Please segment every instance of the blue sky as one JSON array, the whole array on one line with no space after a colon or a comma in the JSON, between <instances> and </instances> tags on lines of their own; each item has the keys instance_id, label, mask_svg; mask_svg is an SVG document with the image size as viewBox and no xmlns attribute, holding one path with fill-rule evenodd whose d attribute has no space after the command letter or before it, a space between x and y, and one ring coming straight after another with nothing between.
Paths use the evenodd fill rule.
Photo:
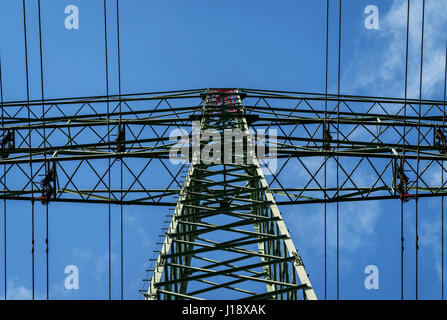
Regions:
<instances>
[{"instance_id":1,"label":"blue sky","mask_svg":"<svg viewBox=\"0 0 447 320\"><path fill-rule=\"evenodd\" d=\"M173 0L156 1L127 0L120 3L121 79L123 93L131 93L213 87L237 87L316 92L325 92L325 44L326 0L237 1ZM402 97L404 80L406 0L344 0L342 18L341 93ZM105 94L104 34L103 0L42 0L43 63L46 99ZM400 299L400 202L392 201L344 204L340 205L341 247L341 299ZM51 203L50 208L50 294L53 299L107 299L107 207L99 205L63 204ZM125 298L137 299L147 261L151 256L166 210L138 207L125 207ZM4 82L3 91L5 101L26 100L22 2L17 0L1 0L0 5L0 52ZM30 204L8 201L8 285L10 298L27 298L30 293ZM283 213L296 245L301 253L318 296L323 297L323 273L322 206L284 207ZM420 200L421 213L420 224L420 298L440 298L440 200ZM427 0L424 63L423 98L442 98L447 6L447 2ZM27 1L27 24L31 99L40 99L40 73L37 19L37 0ZM419 87L420 17L422 1L415 0L411 12L409 75L409 97L418 97ZM44 206L36 206L36 251L36 293L38 298L45 297ZM405 252L407 298L414 298L414 204L410 202L407 206L405 238L408 242ZM331 1L329 47L329 91L335 94L337 87L338 1ZM109 67L110 93L118 93L115 12L115 1L108 1ZM119 298L119 208L113 207L113 228L112 284L113 298ZM380 272L380 290L365 290L363 283L365 278L364 267L370 264L378 265ZM80 289L69 291L64 288L65 266L72 264L80 267ZM371 3L379 7L380 30L368 30L364 28L365 7ZM331 243L328 254L328 298L335 299L335 246ZM78 5L80 18L80 30L65 30L66 5ZM334 206L329 205L329 242L335 239ZM3 275L3 245L0 270Z\"/></svg>"}]
</instances>

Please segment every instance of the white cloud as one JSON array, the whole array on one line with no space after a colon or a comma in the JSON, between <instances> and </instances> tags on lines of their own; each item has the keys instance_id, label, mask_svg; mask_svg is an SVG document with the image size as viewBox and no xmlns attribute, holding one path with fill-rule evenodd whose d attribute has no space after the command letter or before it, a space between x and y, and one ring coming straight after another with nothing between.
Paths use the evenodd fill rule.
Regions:
<instances>
[{"instance_id":1,"label":"white cloud","mask_svg":"<svg viewBox=\"0 0 447 320\"><path fill-rule=\"evenodd\" d=\"M17 284L17 280L10 280L7 287L7 296L8 300L28 300L32 299L32 291L24 286L22 285Z\"/></svg>"},{"instance_id":2,"label":"white cloud","mask_svg":"<svg viewBox=\"0 0 447 320\"><path fill-rule=\"evenodd\" d=\"M104 281L108 273L108 253L101 254L97 254L91 249L84 249L78 248L80 249L76 249L73 255L75 258L80 260L80 265L84 266L89 265L93 265L94 269L94 274L96 281L101 282L99 281ZM113 263L116 259L116 254L112 253L111 260Z\"/></svg>"},{"instance_id":3,"label":"white cloud","mask_svg":"<svg viewBox=\"0 0 447 320\"><path fill-rule=\"evenodd\" d=\"M136 236L138 234L139 242L145 249L150 250L154 245L153 241L151 239L148 235L151 232L144 226L144 222L141 221L141 216L130 210L126 213L125 218L127 227L130 232L136 232Z\"/></svg>"},{"instance_id":4,"label":"white cloud","mask_svg":"<svg viewBox=\"0 0 447 320\"><path fill-rule=\"evenodd\" d=\"M435 262L434 266L437 274L440 280L442 277L442 272L441 249L441 225L439 217L435 217L427 215L424 220L421 224L420 229L419 239L420 250L429 250L432 255L432 259L429 260Z\"/></svg>"},{"instance_id":5,"label":"white cloud","mask_svg":"<svg viewBox=\"0 0 447 320\"><path fill-rule=\"evenodd\" d=\"M374 50L366 51L364 47L355 54L360 58L353 60L346 69L343 76L343 88L350 93L365 89L375 91L370 95L376 95L404 97L404 81L407 11L407 0L394 0L389 11L381 19L381 30L377 33L380 37L381 45ZM444 79L445 52L447 21L447 1L426 1L425 14L423 84L423 97L430 98L441 89ZM412 1L410 8L410 18L408 76L408 98L419 98L419 82L421 43L422 11L422 1Z\"/></svg>"},{"instance_id":6,"label":"white cloud","mask_svg":"<svg viewBox=\"0 0 447 320\"><path fill-rule=\"evenodd\" d=\"M340 239L339 246L341 255L340 260L343 265L344 270L349 270L349 268L358 257L358 252L367 252L377 247L378 236L376 232L377 223L378 219L381 214L381 207L379 202L375 201L365 201L367 202L344 203L340 204L339 217ZM290 225L291 233L295 239L298 250L304 249L307 253L307 258L318 259L324 254L323 240L323 206L321 205L313 211L308 207L301 207L301 210L309 211L308 216L298 215L292 209L287 218L287 224ZM336 246L336 225L335 221L336 213L336 208L334 203L327 206L327 248L329 256L335 253Z\"/></svg>"}]
</instances>

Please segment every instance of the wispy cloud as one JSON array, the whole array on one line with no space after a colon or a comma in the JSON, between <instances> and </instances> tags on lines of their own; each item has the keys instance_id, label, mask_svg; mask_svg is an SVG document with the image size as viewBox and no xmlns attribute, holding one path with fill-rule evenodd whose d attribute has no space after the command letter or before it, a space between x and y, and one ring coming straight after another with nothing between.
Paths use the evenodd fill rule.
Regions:
<instances>
[{"instance_id":1,"label":"wispy cloud","mask_svg":"<svg viewBox=\"0 0 447 320\"><path fill-rule=\"evenodd\" d=\"M441 248L441 224L439 219L435 219L438 217L433 217L427 216L421 224L420 239L420 246L421 250L429 250L432 256L429 261L436 263L434 265L437 274L440 280L442 277L442 271Z\"/></svg>"},{"instance_id":2,"label":"wispy cloud","mask_svg":"<svg viewBox=\"0 0 447 320\"><path fill-rule=\"evenodd\" d=\"M94 270L94 276L97 282L105 281L106 277L108 273L108 253L100 254L99 252L95 252L91 249L76 249L72 255L80 262L80 267L84 266L88 266ZM112 262L116 261L117 255L112 252L111 259Z\"/></svg>"},{"instance_id":3,"label":"wispy cloud","mask_svg":"<svg viewBox=\"0 0 447 320\"><path fill-rule=\"evenodd\" d=\"M143 247L148 250L152 249L154 245L154 241L149 237L149 231L144 225L144 221L142 221L141 216L129 210L125 216L126 223L128 231L133 232L138 236L139 243L142 244Z\"/></svg>"},{"instance_id":4,"label":"wispy cloud","mask_svg":"<svg viewBox=\"0 0 447 320\"><path fill-rule=\"evenodd\" d=\"M407 0L395 0L388 11L381 16L381 29L377 32L380 42L378 46L368 52L363 45L356 54L359 59L353 59L346 68L343 77L343 88L352 93L366 89L372 90L378 95L403 97L404 93L405 50L406 44L407 12ZM444 78L445 53L447 22L447 1L427 1L425 9L423 83L423 96L429 98L441 90ZM410 11L408 78L408 98L419 98L419 84L422 18L422 1L412 1ZM362 32L371 32L367 29Z\"/></svg>"},{"instance_id":5,"label":"wispy cloud","mask_svg":"<svg viewBox=\"0 0 447 320\"><path fill-rule=\"evenodd\" d=\"M32 291L28 288L23 285L21 285L19 280L17 279L13 279L8 281L7 292L7 296L8 300L28 300L32 299Z\"/></svg>"},{"instance_id":6,"label":"wispy cloud","mask_svg":"<svg viewBox=\"0 0 447 320\"><path fill-rule=\"evenodd\" d=\"M372 244L371 239L374 235L374 233L381 210L379 202L370 201L362 203L348 203L342 204L342 210L340 211L341 223L343 230L343 241L340 242L340 248L348 252L353 253L360 249L364 249L368 246ZM296 234L306 240L306 243L314 250L319 252L323 250L320 244L322 238L315 236L315 229L324 227L322 217L324 212L321 205L319 209L308 215L306 219L292 218L292 228L296 229ZM336 226L334 223L328 223L328 239L335 239L336 235ZM327 214L331 218L331 222L336 214L336 209L334 205L328 206ZM333 241L328 241L328 247L333 249L337 244Z\"/></svg>"}]
</instances>

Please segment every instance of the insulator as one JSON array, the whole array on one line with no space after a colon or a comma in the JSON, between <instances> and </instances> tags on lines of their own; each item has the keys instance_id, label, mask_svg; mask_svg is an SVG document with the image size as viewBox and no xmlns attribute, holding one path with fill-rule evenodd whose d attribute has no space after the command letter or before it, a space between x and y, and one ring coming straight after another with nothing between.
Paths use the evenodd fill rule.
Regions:
<instances>
[{"instance_id":1,"label":"insulator","mask_svg":"<svg viewBox=\"0 0 447 320\"><path fill-rule=\"evenodd\" d=\"M48 171L45 176L43 180L40 183L41 186L43 187L47 187L50 183L51 182L55 181L54 180L53 176L53 172L52 171Z\"/></svg>"}]
</instances>

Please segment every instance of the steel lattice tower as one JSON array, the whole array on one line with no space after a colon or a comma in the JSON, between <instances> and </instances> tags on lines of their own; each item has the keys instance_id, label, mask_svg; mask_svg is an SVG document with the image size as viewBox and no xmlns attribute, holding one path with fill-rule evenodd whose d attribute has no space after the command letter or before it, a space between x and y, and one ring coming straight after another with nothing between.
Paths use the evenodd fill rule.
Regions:
<instances>
[{"instance_id":1,"label":"steel lattice tower","mask_svg":"<svg viewBox=\"0 0 447 320\"><path fill-rule=\"evenodd\" d=\"M159 298L173 299L218 298L221 291L231 292L235 298L314 299L315 295L302 261L291 239L278 208L306 204L321 204L393 199L400 202L403 211L407 203L417 204L420 199L446 196L446 180L432 180L434 172L444 175L447 146L445 115L445 101L319 94L242 89L201 89L117 96L87 97L38 101L6 102L2 104L3 116L0 165L5 169L0 177L2 187L0 199L28 202L37 210L47 210L51 216L53 203L67 203L104 204L113 207L139 206L158 207L165 211L175 208L167 226L146 282L150 286L143 290L148 299ZM251 147L233 164L208 164L194 161L193 151L189 162L174 166L170 162L172 146L191 142L196 136L192 129L194 123L200 123L200 132L212 128L221 134L227 129L237 129L247 134L247 146L252 146L248 129L276 128L278 133L274 143L267 134L265 138L266 150L274 146L279 169L265 176ZM174 128L189 131L187 141L169 136ZM301 170L295 179L283 179L288 169ZM213 146L213 140L204 139L197 144L203 149ZM53 255L50 238L46 243L46 255ZM338 179L330 179L326 172L339 171ZM154 172L160 172L160 178L153 179ZM218 158L224 156L218 153L211 156Z\"/></svg>"},{"instance_id":2,"label":"steel lattice tower","mask_svg":"<svg viewBox=\"0 0 447 320\"><path fill-rule=\"evenodd\" d=\"M139 291L148 299L218 299L228 292L236 299L317 299L301 257L296 248L279 208L309 204L321 205L324 224L324 297L327 298L327 209L330 204L336 205L336 296L339 300L339 206L346 202L395 200L400 206L399 242L401 298L404 299L404 248L409 245L404 235L405 210L414 209L414 246L415 296L418 300L419 270L419 204L422 199L441 198L441 287L444 300L444 198L447 194L444 162L447 158L446 106L447 84L447 47L442 100L423 100L425 0L422 0L422 13L419 80L419 99L409 98L417 96L409 87L410 0L407 1L405 73L403 98L374 97L341 94L342 0L338 0L338 37L329 39L330 1L326 0L325 94L240 88L200 89L132 94L122 93L119 12L119 0L115 5L117 95L110 95L109 60L110 39L107 18L111 11L104 0L105 96L46 99L41 13L41 3L37 1L40 72L40 100L30 100L30 89L35 90L36 80L30 81L26 13L28 8L22 0L26 87L26 101L4 101L2 66L0 60L0 95L1 117L0 144L0 198L3 202L4 224L4 292L7 299L7 200L21 201L30 212L32 295L35 299L35 250L39 245L35 240L35 221L44 213L46 235L43 243L46 268L46 299L50 297L50 258L52 251L49 227L54 204L81 203L107 206L108 220L108 297L112 299L111 236L112 209L120 208L121 296L123 300L124 248L123 221L126 206L158 207L163 211L172 210L162 234L144 282L147 287ZM329 76L329 43L336 39L338 43L337 94L328 94ZM261 167L265 162L258 151L261 144L279 164L277 170ZM179 166L172 163L173 149L187 146L188 155L179 157L183 161ZM275 128L277 135L262 135L263 139L255 141L254 134ZM187 134L173 139L171 132L177 129ZM222 149L222 145L230 146L230 158ZM211 131L223 139L217 140L207 134ZM200 155L204 153L214 161L205 161ZM295 239L298 247L305 247Z\"/></svg>"},{"instance_id":3,"label":"steel lattice tower","mask_svg":"<svg viewBox=\"0 0 447 320\"><path fill-rule=\"evenodd\" d=\"M182 299L196 299L210 294L216 298L223 288L235 291L235 295L253 299L295 299L301 296L307 299L316 299L303 263L292 241L261 168L253 148L245 148L244 153L236 154L234 161L226 161L220 143L201 135L210 128L224 138L226 130L240 130L241 135L235 137L229 136L225 138L235 140L223 142L232 145L232 152L239 145L254 145L249 132L245 111L241 102L241 95L235 90L210 90L204 96L205 102L202 110L199 132L194 133L201 151L211 144L218 144L222 154L212 155L214 159L221 160L208 164L196 159L197 153L192 155L192 162L185 181L161 251L156 263L147 298ZM260 283L264 285L258 293L252 289L253 283Z\"/></svg>"}]
</instances>

